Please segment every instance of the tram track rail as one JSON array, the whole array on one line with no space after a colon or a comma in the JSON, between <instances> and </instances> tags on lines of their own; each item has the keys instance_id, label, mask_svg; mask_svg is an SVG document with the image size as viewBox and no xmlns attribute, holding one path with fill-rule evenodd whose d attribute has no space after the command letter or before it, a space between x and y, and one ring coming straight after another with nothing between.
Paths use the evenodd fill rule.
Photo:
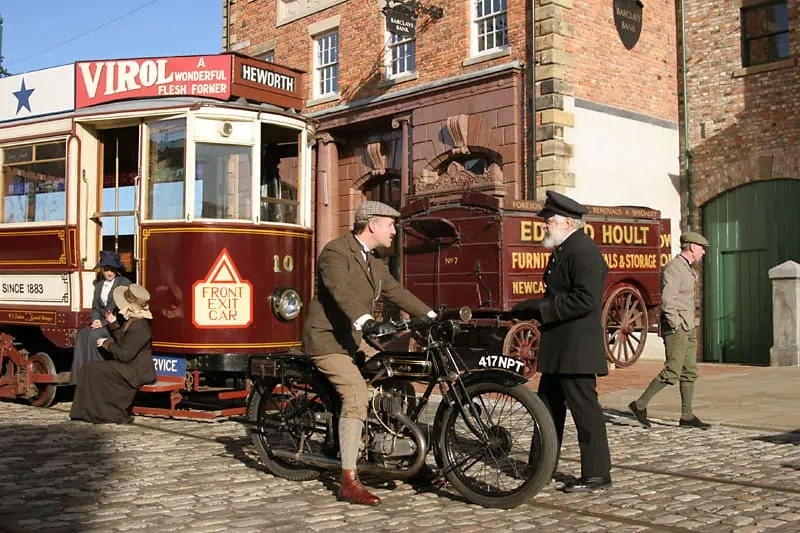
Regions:
<instances>
[{"instance_id":1,"label":"tram track rail","mask_svg":"<svg viewBox=\"0 0 800 533\"><path fill-rule=\"evenodd\" d=\"M773 484L752 481L732 479L712 475L696 474L622 463L613 463L613 469L630 471L678 478L734 486L800 495L800 487L789 487ZM164 433L209 442L218 443L216 439L190 433L162 427L136 421L133 425L150 431ZM580 463L580 459L576 457L562 456L559 460L563 462ZM50 410L68 413L70 411L51 407ZM621 517L614 517L615 520Z\"/></svg>"},{"instance_id":2,"label":"tram track rail","mask_svg":"<svg viewBox=\"0 0 800 533\"><path fill-rule=\"evenodd\" d=\"M578 500L568 503L558 503L546 500L552 497L545 494L543 499L541 494L529 503L535 508L555 511L576 517L591 518L628 526L640 527L647 531L667 533L687 533L697 530L670 524L657 524L646 519L622 515L609 511L597 511L575 505L587 500ZM753 481L733 479L712 475L690 473L623 463L615 463L613 469L703 482L794 495L800 494L800 488L791 487ZM178 428L164 427L148 422L140 417L134 422L133 427L157 434L170 435L209 443L220 444L219 438L194 433ZM561 461L571 463L579 463L581 459L571 456L561 457ZM68 410L55 407L49 409L68 414ZM760 430L755 428L739 428L743 429Z\"/></svg>"}]
</instances>

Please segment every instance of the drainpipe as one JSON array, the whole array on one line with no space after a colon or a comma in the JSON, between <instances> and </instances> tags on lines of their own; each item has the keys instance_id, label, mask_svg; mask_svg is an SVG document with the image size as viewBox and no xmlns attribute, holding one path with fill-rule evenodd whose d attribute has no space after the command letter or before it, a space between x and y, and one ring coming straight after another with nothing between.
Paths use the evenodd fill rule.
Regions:
<instances>
[{"instance_id":1,"label":"drainpipe","mask_svg":"<svg viewBox=\"0 0 800 533\"><path fill-rule=\"evenodd\" d=\"M225 52L230 52L230 8L231 0L226 0L225 5Z\"/></svg>"},{"instance_id":2,"label":"drainpipe","mask_svg":"<svg viewBox=\"0 0 800 533\"><path fill-rule=\"evenodd\" d=\"M531 143L530 150L528 174L527 195L527 200L535 200L536 172L537 156L536 147L537 143L536 106L536 85L535 74L536 54L535 37L536 37L534 12L535 6L535 0L531 0L531 47L529 73L531 78L530 83L531 96L530 103L531 114L530 131Z\"/></svg>"},{"instance_id":3,"label":"drainpipe","mask_svg":"<svg viewBox=\"0 0 800 533\"><path fill-rule=\"evenodd\" d=\"M684 157L685 192L683 209L687 232L692 230L691 217L691 154L689 142L689 120L687 78L686 53L687 43L686 45L685 0L680 0L681 18L681 46L682 76L684 137L683 141Z\"/></svg>"}]
</instances>

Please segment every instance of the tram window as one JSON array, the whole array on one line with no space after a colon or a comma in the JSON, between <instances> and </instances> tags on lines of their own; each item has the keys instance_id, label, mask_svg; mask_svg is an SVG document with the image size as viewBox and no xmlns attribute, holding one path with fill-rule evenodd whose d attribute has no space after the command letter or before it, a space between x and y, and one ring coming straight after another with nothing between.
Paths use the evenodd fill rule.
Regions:
<instances>
[{"instance_id":1,"label":"tram window","mask_svg":"<svg viewBox=\"0 0 800 533\"><path fill-rule=\"evenodd\" d=\"M262 150L260 192L261 201L260 210L260 220L266 222L278 222L296 224L298 219L298 200L297 189L299 169L297 142L293 140L277 141L273 138L262 144ZM274 138L278 138L277 134L273 133Z\"/></svg>"},{"instance_id":2,"label":"tram window","mask_svg":"<svg viewBox=\"0 0 800 533\"><path fill-rule=\"evenodd\" d=\"M195 205L195 218L248 220L252 218L251 198L252 180L251 147L244 146L197 143L196 154Z\"/></svg>"},{"instance_id":3,"label":"tram window","mask_svg":"<svg viewBox=\"0 0 800 533\"><path fill-rule=\"evenodd\" d=\"M184 219L185 155L186 133L186 124L184 119L167 120L149 123L149 138L148 190L147 219Z\"/></svg>"},{"instance_id":4,"label":"tram window","mask_svg":"<svg viewBox=\"0 0 800 533\"><path fill-rule=\"evenodd\" d=\"M2 219L5 223L60 221L65 220L66 145L65 141L62 141L3 148L2 186L3 192Z\"/></svg>"}]
</instances>

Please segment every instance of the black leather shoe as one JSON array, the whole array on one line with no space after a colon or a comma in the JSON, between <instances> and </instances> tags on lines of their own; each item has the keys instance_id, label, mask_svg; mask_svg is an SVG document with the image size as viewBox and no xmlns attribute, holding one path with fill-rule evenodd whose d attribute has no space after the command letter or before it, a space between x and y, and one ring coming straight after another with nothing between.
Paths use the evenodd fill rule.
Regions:
<instances>
[{"instance_id":1,"label":"black leather shoe","mask_svg":"<svg viewBox=\"0 0 800 533\"><path fill-rule=\"evenodd\" d=\"M580 478L574 483L565 485L564 492L568 493L591 492L610 489L612 486L612 481L610 475L608 476L598 477Z\"/></svg>"},{"instance_id":2,"label":"black leather shoe","mask_svg":"<svg viewBox=\"0 0 800 533\"><path fill-rule=\"evenodd\" d=\"M650 428L651 424L648 418L647 409L639 409L637 406L635 400L628 405L630 410L642 426L646 428Z\"/></svg>"},{"instance_id":3,"label":"black leather shoe","mask_svg":"<svg viewBox=\"0 0 800 533\"><path fill-rule=\"evenodd\" d=\"M688 420L684 419L679 419L679 426L684 427L696 428L706 430L710 428L711 424L703 422L696 416L692 417L694 418Z\"/></svg>"}]
</instances>

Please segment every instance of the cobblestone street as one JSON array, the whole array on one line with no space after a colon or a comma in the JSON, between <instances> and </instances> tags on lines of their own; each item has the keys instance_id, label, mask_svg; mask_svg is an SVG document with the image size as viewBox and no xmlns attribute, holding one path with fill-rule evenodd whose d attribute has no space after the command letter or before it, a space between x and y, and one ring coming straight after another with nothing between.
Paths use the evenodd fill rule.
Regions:
<instances>
[{"instance_id":1,"label":"cobblestone street","mask_svg":"<svg viewBox=\"0 0 800 533\"><path fill-rule=\"evenodd\" d=\"M311 482L288 482L263 472L243 426L235 422L204 423L140 417L130 426L95 426L68 420L68 403L44 410L13 403L0 403L0 532L39 531L117 532L135 530L212 532L233 531L407 531L446 532L493 531L720 531L800 531L800 432L777 433L717 426L706 432L680 429L671 422L658 423L649 431L632 424L632 419L610 413L608 426L612 452L614 488L609 492L586 495L566 495L551 484L530 503L512 510L491 510L468 504L451 491L426 492L407 484L368 480L385 502L378 508L357 507L336 501L334 476ZM578 475L578 451L574 428L569 426L560 471Z\"/></svg>"}]
</instances>

